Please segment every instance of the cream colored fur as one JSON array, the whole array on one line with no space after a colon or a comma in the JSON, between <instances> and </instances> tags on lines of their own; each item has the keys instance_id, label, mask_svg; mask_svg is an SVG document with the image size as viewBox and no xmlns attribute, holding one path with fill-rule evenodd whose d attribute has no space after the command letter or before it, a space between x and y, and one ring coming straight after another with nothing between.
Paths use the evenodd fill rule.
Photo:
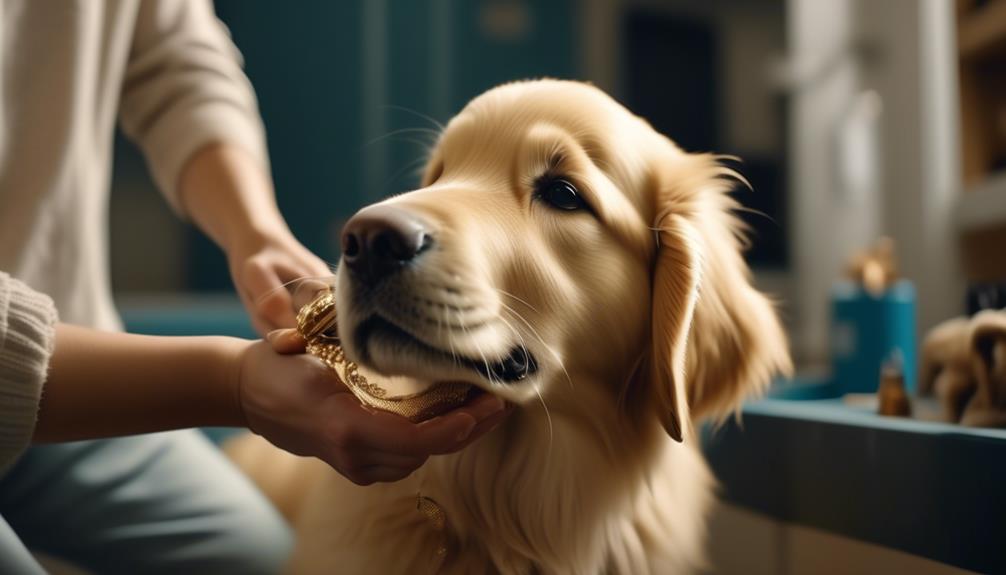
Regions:
<instances>
[{"instance_id":1,"label":"cream colored fur","mask_svg":"<svg viewBox=\"0 0 1006 575\"><path fill-rule=\"evenodd\" d=\"M943 416L946 421L969 426L1006 427L1006 310L985 310L970 318L954 318L934 327L927 336L923 346L920 376L920 395L934 394L943 405Z\"/></svg>"},{"instance_id":2,"label":"cream colored fur","mask_svg":"<svg viewBox=\"0 0 1006 575\"><path fill-rule=\"evenodd\" d=\"M599 90L580 83L546 80L503 85L475 99L447 126L430 158L422 189L386 200L429 221L438 245L409 271L366 295L343 268L337 275L341 334L351 333L367 314L380 313L426 344L473 358L500 359L515 345L525 345L539 361L539 371L527 380L509 385L487 380L471 370L398 349L371 349L368 367L382 373L467 380L520 406L504 424L460 453L434 457L405 481L360 487L319 466L278 453L249 437L232 448L237 460L286 510L297 530L298 546L290 569L295 573L520 573L683 573L703 566L706 515L713 500L714 482L699 451L693 420L729 416L746 396L764 389L774 374L790 370L786 341L771 303L752 287L741 254L741 229L728 193L736 176L709 155L688 155ZM591 212L561 212L532 197L536 180L548 172L573 182L590 204ZM443 561L435 555L440 536L416 508L417 492L436 501L446 511L448 551ZM350 338L345 348L351 357L361 357Z\"/></svg>"}]
</instances>

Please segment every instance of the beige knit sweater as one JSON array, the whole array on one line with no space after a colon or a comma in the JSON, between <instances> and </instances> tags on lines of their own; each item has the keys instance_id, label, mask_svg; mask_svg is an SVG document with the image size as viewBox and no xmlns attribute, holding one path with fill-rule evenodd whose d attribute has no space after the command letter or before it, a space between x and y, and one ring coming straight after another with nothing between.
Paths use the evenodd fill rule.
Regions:
<instances>
[{"instance_id":1,"label":"beige knit sweater","mask_svg":"<svg viewBox=\"0 0 1006 575\"><path fill-rule=\"evenodd\" d=\"M56 321L55 308L50 298L31 289L0 271L0 474L1 476L31 441L49 358L52 353L54 325Z\"/></svg>"},{"instance_id":2,"label":"beige knit sweater","mask_svg":"<svg viewBox=\"0 0 1006 575\"><path fill-rule=\"evenodd\" d=\"M170 203L177 209L176 183L183 165L199 148L219 140L241 145L267 167L264 135L252 89L241 69L240 57L208 0L0 0L0 269L53 299L63 321L109 330L120 328L112 302L107 259L107 204L115 122L142 148L155 180ZM23 448L30 437L51 337L52 311L47 299L6 278L0 286L0 322L0 466Z\"/></svg>"},{"instance_id":3,"label":"beige knit sweater","mask_svg":"<svg viewBox=\"0 0 1006 575\"><path fill-rule=\"evenodd\" d=\"M115 121L141 146L156 181L169 202L177 208L176 181L186 160L198 149L214 141L228 141L245 147L265 165L266 156L263 132L252 87L241 70L240 57L208 0L0 0L0 265L0 269L53 297L63 321L105 329L118 329L119 323L112 303L107 258L107 203Z\"/></svg>"}]
</instances>

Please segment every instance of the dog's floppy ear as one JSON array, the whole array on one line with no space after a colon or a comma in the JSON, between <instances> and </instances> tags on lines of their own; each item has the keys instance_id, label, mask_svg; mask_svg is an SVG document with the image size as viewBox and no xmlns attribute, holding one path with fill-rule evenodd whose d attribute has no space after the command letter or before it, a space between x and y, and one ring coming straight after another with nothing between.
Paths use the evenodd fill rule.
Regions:
<instances>
[{"instance_id":1,"label":"dog's floppy ear","mask_svg":"<svg viewBox=\"0 0 1006 575\"><path fill-rule=\"evenodd\" d=\"M653 279L651 372L664 427L678 441L688 426L688 414L697 420L706 417L722 419L738 409L746 396L765 390L774 375L793 371L787 341L772 303L751 285L749 270L742 257L743 226L733 213L740 206L727 194L740 177L709 154L685 154L675 149L672 159L665 162L657 173L657 206L654 227L659 237Z\"/></svg>"},{"instance_id":2,"label":"dog's floppy ear","mask_svg":"<svg viewBox=\"0 0 1006 575\"><path fill-rule=\"evenodd\" d=\"M698 296L702 270L701 243L693 226L682 215L665 210L658 214L654 228L657 240L657 251L652 283L651 346L648 365L651 385L663 427L674 440L681 442L690 430L690 422L686 388L686 363L687 343Z\"/></svg>"}]
</instances>

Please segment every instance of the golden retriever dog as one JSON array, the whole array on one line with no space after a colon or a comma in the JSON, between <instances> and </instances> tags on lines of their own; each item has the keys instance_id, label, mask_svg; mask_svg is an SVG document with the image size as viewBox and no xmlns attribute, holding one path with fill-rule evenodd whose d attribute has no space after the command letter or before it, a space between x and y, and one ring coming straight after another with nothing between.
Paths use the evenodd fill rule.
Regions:
<instances>
[{"instance_id":1,"label":"golden retriever dog","mask_svg":"<svg viewBox=\"0 0 1006 575\"><path fill-rule=\"evenodd\" d=\"M542 80L505 84L474 99L446 126L429 158L421 188L362 209L346 224L336 283L339 329L347 356L373 372L435 381L465 381L518 406L503 424L459 453L432 457L406 480L362 487L308 460L284 463L262 443L239 446L234 455L291 516L299 538L291 569L298 573L437 573L660 574L690 572L703 566L706 517L714 497L714 481L700 452L694 422L729 417L745 398L764 389L774 375L792 369L786 340L772 303L753 287L741 252L745 240L729 192L740 177L709 154L688 154L598 89L575 81Z\"/></svg>"}]
</instances>

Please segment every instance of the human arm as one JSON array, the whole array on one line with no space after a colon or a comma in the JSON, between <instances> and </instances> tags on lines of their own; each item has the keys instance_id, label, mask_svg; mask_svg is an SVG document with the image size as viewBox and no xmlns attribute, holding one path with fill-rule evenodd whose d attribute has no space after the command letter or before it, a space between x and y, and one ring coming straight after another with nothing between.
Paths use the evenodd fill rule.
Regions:
<instances>
[{"instance_id":1,"label":"human arm","mask_svg":"<svg viewBox=\"0 0 1006 575\"><path fill-rule=\"evenodd\" d=\"M239 426L244 424L236 387L238 358L250 344L239 339L220 337L161 337L99 331L67 324L57 324L55 332L55 342L33 438L34 443L60 442L137 434L200 426Z\"/></svg>"},{"instance_id":2,"label":"human arm","mask_svg":"<svg viewBox=\"0 0 1006 575\"><path fill-rule=\"evenodd\" d=\"M241 68L241 57L208 0L167 1L148 0L138 5L132 44L123 83L120 118L124 132L141 146L159 189L178 213L191 219L226 252L233 281L260 335L276 327L292 327L294 319L290 297L282 284L298 278L330 275L328 267L304 248L289 231L276 206L270 174L265 136L253 89Z\"/></svg>"},{"instance_id":3,"label":"human arm","mask_svg":"<svg viewBox=\"0 0 1006 575\"><path fill-rule=\"evenodd\" d=\"M179 182L179 199L184 210L226 253L233 282L258 332L263 335L272 329L294 326L294 306L285 284L303 278L322 278L332 274L328 266L299 243L286 225L275 202L271 181L265 171L242 149L226 142L204 146L184 166Z\"/></svg>"},{"instance_id":4,"label":"human arm","mask_svg":"<svg viewBox=\"0 0 1006 575\"><path fill-rule=\"evenodd\" d=\"M55 307L51 299L0 271L0 476L4 473L30 444L52 347L54 327L57 317Z\"/></svg>"},{"instance_id":5,"label":"human arm","mask_svg":"<svg viewBox=\"0 0 1006 575\"><path fill-rule=\"evenodd\" d=\"M254 342L226 337L162 337L102 332L59 323L33 439L36 443L87 439L152 432L189 427L246 425L279 447L300 455L318 457L353 481L363 484L404 478L431 455L460 449L499 423L506 414L502 401L486 395L446 415L417 425L389 413L369 411L316 358L300 353L302 345L293 331L276 332L269 341Z\"/></svg>"}]
</instances>

